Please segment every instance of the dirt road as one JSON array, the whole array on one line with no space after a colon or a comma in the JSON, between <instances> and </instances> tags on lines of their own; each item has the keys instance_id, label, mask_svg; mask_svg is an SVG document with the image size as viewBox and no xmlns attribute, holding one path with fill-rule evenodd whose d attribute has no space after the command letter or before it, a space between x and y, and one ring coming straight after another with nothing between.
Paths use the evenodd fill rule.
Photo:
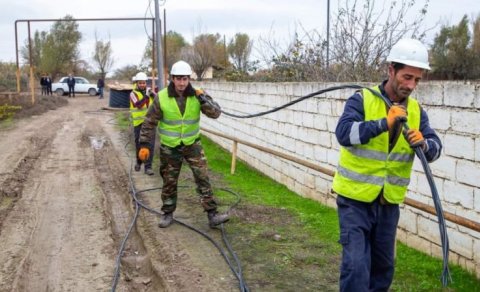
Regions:
<instances>
[{"instance_id":1,"label":"dirt road","mask_svg":"<svg viewBox=\"0 0 480 292\"><path fill-rule=\"evenodd\" d=\"M112 112L96 112L103 106L107 106L108 100L100 100L87 96L80 96L70 100L67 105L40 115L18 120L12 126L0 128L0 291L105 291L111 289L117 252L134 214L134 207L129 192L130 155L131 148L125 146L130 139L115 127ZM143 210L122 256L121 275L116 291L237 291L237 283L218 253L206 240L177 224L165 229L160 229L156 226L158 217ZM177 217L196 225L217 236L214 231L209 231L200 207L187 205L180 207ZM141 172L131 174L138 190L161 186L158 170L154 176L148 177ZM159 191L145 194L143 200L156 209L160 206ZM99 140L104 142L102 147L96 147Z\"/></svg>"}]
</instances>

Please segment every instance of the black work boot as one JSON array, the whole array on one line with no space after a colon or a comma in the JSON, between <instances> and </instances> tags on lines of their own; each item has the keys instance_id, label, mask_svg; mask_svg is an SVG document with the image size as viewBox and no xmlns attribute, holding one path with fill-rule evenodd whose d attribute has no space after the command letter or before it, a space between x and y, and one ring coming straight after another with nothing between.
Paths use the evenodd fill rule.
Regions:
<instances>
[{"instance_id":1,"label":"black work boot","mask_svg":"<svg viewBox=\"0 0 480 292\"><path fill-rule=\"evenodd\" d=\"M169 212L171 213L165 213L160 216L160 221L158 225L161 228L165 228L169 226L173 221L173 212Z\"/></svg>"},{"instance_id":2,"label":"black work boot","mask_svg":"<svg viewBox=\"0 0 480 292\"><path fill-rule=\"evenodd\" d=\"M208 216L209 226L212 228L228 221L229 219L229 215L227 214L220 214L215 210L210 210L212 211L208 211L207 216Z\"/></svg>"},{"instance_id":3,"label":"black work boot","mask_svg":"<svg viewBox=\"0 0 480 292\"><path fill-rule=\"evenodd\" d=\"M154 175L154 171L150 168L146 168L144 172L146 172L144 173L150 176Z\"/></svg>"},{"instance_id":4,"label":"black work boot","mask_svg":"<svg viewBox=\"0 0 480 292\"><path fill-rule=\"evenodd\" d=\"M134 167L134 170L138 172L138 170L139 172L141 168L141 164L137 162Z\"/></svg>"}]
</instances>

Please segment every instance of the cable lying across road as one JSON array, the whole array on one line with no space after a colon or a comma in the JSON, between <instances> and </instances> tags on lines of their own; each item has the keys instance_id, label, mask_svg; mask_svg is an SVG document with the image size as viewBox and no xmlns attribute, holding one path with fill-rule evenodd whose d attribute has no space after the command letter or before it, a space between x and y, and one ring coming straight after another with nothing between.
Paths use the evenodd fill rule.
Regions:
<instances>
[{"instance_id":1,"label":"cable lying across road","mask_svg":"<svg viewBox=\"0 0 480 292\"><path fill-rule=\"evenodd\" d=\"M438 221L442 246L442 250L443 264L441 280L443 286L446 287L451 280L448 264L449 252L449 244L447 230L443 211L441 203L431 170L424 154L420 147L415 147L414 150L421 162L430 187L431 193L435 208ZM391 101L380 93L367 87L353 84L346 84L348 85L335 86L326 88L298 98L285 104L266 111L251 114L241 115L232 113L219 109L225 115L236 118L250 118L262 116L268 114L273 113L307 99L327 92L344 89L353 89L358 90L367 89L386 103L389 108L392 104ZM206 99L209 104L215 107L215 104ZM408 131L408 125L404 124L404 128Z\"/></svg>"},{"instance_id":2,"label":"cable lying across road","mask_svg":"<svg viewBox=\"0 0 480 292\"><path fill-rule=\"evenodd\" d=\"M131 190L130 192L135 204L135 213L120 246L115 263L115 268L111 291L116 291L116 288L120 274L121 260L125 247L127 241L137 221L141 208L158 215L163 213L144 204L137 196L143 193L150 191L163 189L161 187L153 188L137 191L134 183L132 174L133 164L133 159L131 162L129 173L129 182ZM230 243L227 238L223 224L220 225L223 241L228 251L235 261L235 265L234 265L225 251L218 242L217 242L210 236L206 233L186 223L174 218L175 222L196 232L208 239L219 251L225 260L227 264L239 282L239 287L241 292L250 292L243 278L243 274L240 261L233 250ZM237 197L237 201L233 205L229 207L228 212L240 202L240 196L236 193L227 189L218 189L229 193ZM129 140L124 147L128 157L130 156L127 150L127 147L130 142ZM187 186L177 186L181 188Z\"/></svg>"}]
</instances>

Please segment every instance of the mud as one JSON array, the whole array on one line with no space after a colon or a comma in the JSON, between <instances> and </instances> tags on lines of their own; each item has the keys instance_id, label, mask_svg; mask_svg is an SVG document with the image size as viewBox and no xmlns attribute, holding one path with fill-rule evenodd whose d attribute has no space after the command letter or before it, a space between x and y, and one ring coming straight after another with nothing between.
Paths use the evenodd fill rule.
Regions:
<instances>
[{"instance_id":1,"label":"mud","mask_svg":"<svg viewBox=\"0 0 480 292\"><path fill-rule=\"evenodd\" d=\"M111 290L118 250L131 223L135 210L130 191L130 180L138 190L161 187L158 173L150 178L141 172L131 172L131 164L129 139L124 136L114 124L113 113L96 110L107 106L107 99L101 100L87 96L80 96L59 107L43 107L30 116L15 120L7 127L0 127L0 257L0 291L106 291ZM237 283L220 255L207 240L176 223L166 229L159 229L157 215L141 210L136 226L126 242L125 249L120 258L120 276L116 291L237 291ZM175 216L218 238L220 232L208 229L206 216L195 198L195 192L191 186L182 191L179 209ZM138 194L144 202L153 208L160 208L160 190ZM103 141L103 146L93 145L91 141ZM192 184L185 177L184 182Z\"/></svg>"}]
</instances>

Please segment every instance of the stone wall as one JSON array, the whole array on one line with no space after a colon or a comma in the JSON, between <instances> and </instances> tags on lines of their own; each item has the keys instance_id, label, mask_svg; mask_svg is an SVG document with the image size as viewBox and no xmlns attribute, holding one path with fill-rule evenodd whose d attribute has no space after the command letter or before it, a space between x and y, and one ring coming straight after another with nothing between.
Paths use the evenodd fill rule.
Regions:
<instances>
[{"instance_id":1,"label":"stone wall","mask_svg":"<svg viewBox=\"0 0 480 292\"><path fill-rule=\"evenodd\" d=\"M480 84L470 84L450 82L423 82L418 87L414 94L428 113L431 125L438 133L444 145L442 156L430 166L433 172L444 210L480 223ZM310 98L287 108L264 116L248 119L233 118L223 115L216 121L203 117L201 123L202 127L219 132L309 161L329 169L335 170L339 154L339 146L334 133L337 121L342 112L346 100L355 90L345 89L330 92L314 98ZM194 84L204 88L221 105L223 110L240 115L261 112L284 104L302 96L333 86L342 85L338 83L249 83L206 82ZM334 195L330 193L332 177L246 146L239 145L238 157L249 164L302 196L314 199L332 207L336 207ZM428 214L412 207L403 205L398 232L398 239L407 244L434 256L441 257L441 250L439 232L436 216ZM447 225L450 244L450 262L459 264L480 276L480 233L447 221ZM420 162L416 157L407 197L433 206L429 187ZM231 141L204 133L227 150L231 149ZM365 86L372 84L358 84Z\"/></svg>"}]
</instances>

